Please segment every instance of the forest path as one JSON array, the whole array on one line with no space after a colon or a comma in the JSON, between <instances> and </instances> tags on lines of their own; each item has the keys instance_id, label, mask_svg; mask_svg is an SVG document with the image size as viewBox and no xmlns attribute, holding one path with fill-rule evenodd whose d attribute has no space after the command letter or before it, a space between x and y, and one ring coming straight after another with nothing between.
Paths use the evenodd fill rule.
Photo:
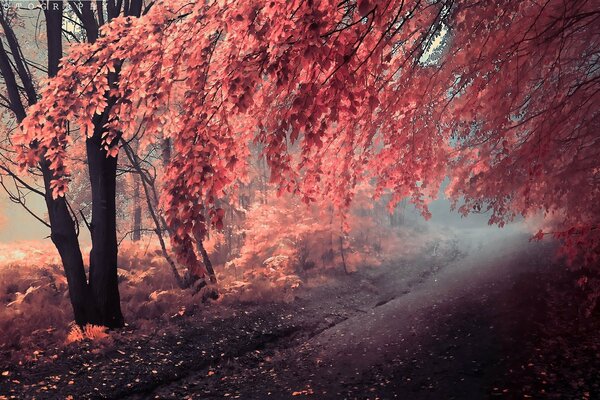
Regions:
<instances>
[{"instance_id":1,"label":"forest path","mask_svg":"<svg viewBox=\"0 0 600 400\"><path fill-rule=\"evenodd\" d=\"M323 399L380 399L403 398L417 399L542 398L600 398L600 318L578 319L564 288L572 284L572 278L551 263L548 244L528 242L524 233L470 229L446 235L446 240L426 246L426 251L388 267L365 269L349 276L340 273L327 283L304 289L292 303L229 304L219 302L194 315L177 317L151 335L115 335L113 345L98 349L90 343L63 351L54 362L20 366L10 372L19 385L0 381L0 395L22 399L107 398L280 399L304 397Z\"/></svg>"},{"instance_id":2,"label":"forest path","mask_svg":"<svg viewBox=\"0 0 600 400\"><path fill-rule=\"evenodd\" d=\"M461 231L447 250L413 262L421 265L421 273L409 275L419 280L407 282L406 269L398 268L370 281L379 301L348 305L349 298L339 297L345 308L358 310L349 317L329 322L331 326L291 342L286 340L276 343L253 363L241 358L231 364L190 376L175 384L162 387L152 393L160 398L172 398L192 394L192 398L219 398L223 396L246 399L313 397L321 399L387 399L392 398L429 399L536 398L600 398L600 336L598 319L578 319L572 305L574 298L565 298L565 287L572 285L572 277L551 262L551 245L528 242L525 233L470 229ZM329 303L330 299L311 293L308 304ZM365 290L357 290L354 299L365 296ZM455 247L464 257L448 249ZM298 313L295 321L302 321L302 313Z\"/></svg>"},{"instance_id":3,"label":"forest path","mask_svg":"<svg viewBox=\"0 0 600 400\"><path fill-rule=\"evenodd\" d=\"M503 380L506 367L522 362L526 355L520 353L525 341L537 330L535 323L544 312L543 290L535 289L537 283L547 280L553 271L549 257L544 255L542 246L527 243L527 238L520 234L482 236L479 230L462 232L460 247L467 252L466 257L454 261L405 295L397 298L322 333L309 346L305 356L318 360L319 368L330 382L340 382L327 388L332 399L338 396L350 398L473 399L496 396L523 398L527 391L517 394Z\"/></svg>"}]
</instances>

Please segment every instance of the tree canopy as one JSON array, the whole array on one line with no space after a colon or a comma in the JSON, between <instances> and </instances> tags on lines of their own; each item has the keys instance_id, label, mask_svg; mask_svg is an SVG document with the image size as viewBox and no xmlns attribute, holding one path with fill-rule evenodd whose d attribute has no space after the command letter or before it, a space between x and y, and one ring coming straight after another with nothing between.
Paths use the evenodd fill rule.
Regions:
<instances>
[{"instance_id":1,"label":"tree canopy","mask_svg":"<svg viewBox=\"0 0 600 400\"><path fill-rule=\"evenodd\" d=\"M259 145L270 167L272 183L309 201L324 194L331 197L341 214L349 205L358 182L374 182L374 196L392 193L392 205L408 196L427 218L427 202L437 195L444 179L451 177L447 192L463 213L491 210L490 222L502 225L518 216L546 215L538 237L550 232L563 240L565 254L573 259L582 253L587 263L597 262L600 250L599 207L600 22L600 10L595 1L532 1L318 0L254 1L157 1L143 17L119 16L101 28L99 38L92 43L72 45L57 75L46 83L41 100L31 106L16 139L21 165L28 166L47 158L54 175L52 187L55 198L66 193L70 175L70 155L79 146L76 129L88 137L94 136L94 118L106 111L102 144L115 157L123 140L140 136L142 145L168 137L173 143L173 155L165 172L160 206L173 233L171 239L180 260L187 265L202 264L192 244L204 238L209 224L222 225L223 213L218 200L246 174L249 145Z\"/></svg>"}]
</instances>

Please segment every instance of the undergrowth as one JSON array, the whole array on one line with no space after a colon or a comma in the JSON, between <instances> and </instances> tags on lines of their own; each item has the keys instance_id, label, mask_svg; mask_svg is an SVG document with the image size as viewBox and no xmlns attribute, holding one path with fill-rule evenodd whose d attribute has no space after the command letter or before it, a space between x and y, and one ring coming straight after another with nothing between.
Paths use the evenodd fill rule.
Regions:
<instances>
[{"instance_id":1,"label":"undergrowth","mask_svg":"<svg viewBox=\"0 0 600 400\"><path fill-rule=\"evenodd\" d=\"M82 328L73 325L67 283L56 252L51 243L32 242L0 245L4 257L0 258L0 355L6 363L35 361L47 354L55 354L63 346L77 346L80 341L104 339L112 334L101 327L87 326ZM271 242L257 250L255 240L235 261L216 266L220 297L217 301L229 304L248 302L285 302L293 300L296 292L311 279L317 283L322 272L332 268L341 269L339 255L327 259L321 251L307 251L306 246L315 247L320 234L306 231L304 236L287 237L285 232L270 238ZM172 319L205 307L201 293L194 294L194 290L183 290L178 287L157 243L144 242L122 242L119 251L118 272L122 311L130 330L150 334ZM349 239L346 250L346 262L356 268L360 264L379 265L385 261L384 251L397 257L400 252L417 251L419 241L414 232L387 236L388 240L380 244L385 250L361 247L361 242Z\"/></svg>"}]
</instances>

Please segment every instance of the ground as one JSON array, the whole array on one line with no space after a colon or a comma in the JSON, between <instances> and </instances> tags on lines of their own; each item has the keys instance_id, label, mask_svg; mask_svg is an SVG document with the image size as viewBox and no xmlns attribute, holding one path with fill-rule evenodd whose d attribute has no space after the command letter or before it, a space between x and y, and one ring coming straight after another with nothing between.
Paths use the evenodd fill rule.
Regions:
<instances>
[{"instance_id":1,"label":"ground","mask_svg":"<svg viewBox=\"0 0 600 400\"><path fill-rule=\"evenodd\" d=\"M430 245L424 253L376 268L364 268L349 276L338 270L312 280L297 291L292 302L234 303L223 300L189 313L175 314L169 323L148 335L140 335L133 327L111 334L108 342L75 344L21 365L1 365L0 396L23 399L106 398L216 399L227 398L257 399L310 397L321 399L389 399L568 398L587 399L600 398L600 317L582 317L572 274L551 259L551 245L531 243L521 234L480 237L482 232L475 230Z\"/></svg>"}]
</instances>

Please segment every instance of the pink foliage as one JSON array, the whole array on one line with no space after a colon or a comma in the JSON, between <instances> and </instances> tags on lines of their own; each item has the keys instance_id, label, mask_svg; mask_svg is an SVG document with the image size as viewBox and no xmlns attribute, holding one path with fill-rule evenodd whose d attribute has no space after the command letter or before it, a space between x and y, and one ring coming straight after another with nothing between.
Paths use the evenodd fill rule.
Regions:
<instances>
[{"instance_id":1,"label":"pink foliage","mask_svg":"<svg viewBox=\"0 0 600 400\"><path fill-rule=\"evenodd\" d=\"M142 122L148 143L162 136L172 139L175 155L166 171L162 207L174 234L171 239L181 263L202 268L191 243L205 237L209 225L221 227L223 214L216 204L233 182L246 174L250 142L260 144L271 171L271 183L310 202L325 194L330 197L336 210L347 211L358 182L374 182L376 195L392 194L391 205L408 196L427 218L427 202L448 174L453 178L448 191L464 213L490 208L493 212L490 222L502 225L519 215L563 213L552 233L564 243L564 254L571 259L582 253L586 263L596 263L600 249L597 138L599 123L598 56L600 25L594 22L597 5L594 1L512 1L436 3L404 0L343 2L327 0L217 2L158 1L144 18L117 18L104 28L96 43L73 46L60 72L44 89L42 101L32 107L15 142L19 145L21 165L34 165L43 152L56 176L52 184L55 197L65 194L70 174L68 123L76 123L89 136L91 117L107 108L106 93L112 106L104 144L113 156L118 152L117 131L130 138ZM119 85L109 91L108 75L119 68ZM436 40L442 43L434 56L426 54Z\"/></svg>"}]
</instances>

